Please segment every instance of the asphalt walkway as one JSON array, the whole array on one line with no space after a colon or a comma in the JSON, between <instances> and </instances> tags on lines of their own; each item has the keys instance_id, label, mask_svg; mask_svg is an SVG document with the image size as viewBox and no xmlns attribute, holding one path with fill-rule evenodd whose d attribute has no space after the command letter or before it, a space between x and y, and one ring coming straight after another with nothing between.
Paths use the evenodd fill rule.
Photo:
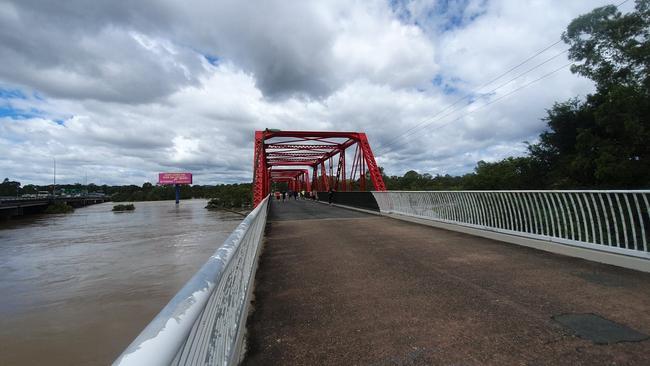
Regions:
<instances>
[{"instance_id":1,"label":"asphalt walkway","mask_svg":"<svg viewBox=\"0 0 650 366\"><path fill-rule=\"evenodd\" d=\"M272 202L265 244L256 278L254 311L249 321L249 352L244 364L255 365L650 365L650 340L643 340L650 331L650 274L642 273L420 225L305 201ZM601 323L588 323L592 317Z\"/></svg>"}]
</instances>

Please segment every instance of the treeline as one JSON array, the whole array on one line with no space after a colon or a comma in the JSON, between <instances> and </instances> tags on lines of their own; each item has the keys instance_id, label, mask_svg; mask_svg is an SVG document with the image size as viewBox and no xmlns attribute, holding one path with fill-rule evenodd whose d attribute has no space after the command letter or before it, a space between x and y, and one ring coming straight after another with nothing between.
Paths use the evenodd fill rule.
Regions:
<instances>
[{"instance_id":1,"label":"treeline","mask_svg":"<svg viewBox=\"0 0 650 366\"><path fill-rule=\"evenodd\" d=\"M184 185L180 187L181 199L200 198L204 198L215 199L221 206L230 208L235 207L249 206L252 202L251 183L242 183L240 184L202 185L194 185L190 186ZM104 191L112 200L117 202L126 201L146 201L169 200L175 199L175 190L173 186L160 186L149 183L144 183L141 187L133 185L129 186L118 186L106 187Z\"/></svg>"},{"instance_id":2,"label":"treeline","mask_svg":"<svg viewBox=\"0 0 650 366\"><path fill-rule=\"evenodd\" d=\"M173 186L158 186L147 182L140 186L135 185L115 186L90 184L84 185L79 183L73 184L57 184L56 188L57 194L82 195L86 193L101 193L109 197L112 201L121 202L171 200L175 199L175 190ZM252 202L252 189L250 183L235 184L181 186L181 199L200 198L214 199L222 207L234 208L250 206ZM5 179L0 185L0 196L17 197L24 195L31 195L46 191L51 193L53 189L52 185L29 185L21 186L21 182Z\"/></svg>"}]
</instances>

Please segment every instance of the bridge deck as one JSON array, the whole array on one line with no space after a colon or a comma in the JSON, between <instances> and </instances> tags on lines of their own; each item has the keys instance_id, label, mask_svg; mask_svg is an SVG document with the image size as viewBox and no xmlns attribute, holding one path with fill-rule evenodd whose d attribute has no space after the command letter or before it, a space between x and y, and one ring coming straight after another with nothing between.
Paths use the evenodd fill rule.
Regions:
<instances>
[{"instance_id":1,"label":"bridge deck","mask_svg":"<svg viewBox=\"0 0 650 366\"><path fill-rule=\"evenodd\" d=\"M578 337L551 317L567 313L593 313L646 334L650 334L650 275L466 235L327 206L314 202L273 202L265 246L257 273L255 311L249 321L249 352L245 364L409 365L432 364L649 364L650 340L600 345Z\"/></svg>"}]
</instances>

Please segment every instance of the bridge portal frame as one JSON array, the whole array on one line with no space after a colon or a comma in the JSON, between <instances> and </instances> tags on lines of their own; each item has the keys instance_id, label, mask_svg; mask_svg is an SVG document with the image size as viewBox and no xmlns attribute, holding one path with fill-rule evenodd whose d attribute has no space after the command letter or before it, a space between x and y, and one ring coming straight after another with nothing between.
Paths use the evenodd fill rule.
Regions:
<instances>
[{"instance_id":1,"label":"bridge portal frame","mask_svg":"<svg viewBox=\"0 0 650 366\"><path fill-rule=\"evenodd\" d=\"M371 181L375 191L385 191L386 187L365 133L360 132L304 131L255 130L253 196L255 207L270 193L270 184L275 181L288 181L293 189L304 185L307 191L334 189L338 191L347 191L352 189L352 182L357 182L361 191L367 190L366 173ZM355 148L349 176L347 175L346 150ZM312 170L311 181L309 181L308 169ZM285 170L291 173L273 173ZM282 167L292 167L289 169L277 169Z\"/></svg>"}]
</instances>

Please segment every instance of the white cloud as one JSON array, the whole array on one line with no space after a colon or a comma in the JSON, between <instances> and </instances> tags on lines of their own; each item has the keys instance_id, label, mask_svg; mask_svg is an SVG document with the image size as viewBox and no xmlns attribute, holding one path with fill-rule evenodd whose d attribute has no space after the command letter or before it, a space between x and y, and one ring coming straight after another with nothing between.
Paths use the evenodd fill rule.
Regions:
<instances>
[{"instance_id":1,"label":"white cloud","mask_svg":"<svg viewBox=\"0 0 650 366\"><path fill-rule=\"evenodd\" d=\"M489 95L475 94L476 88L558 38L570 20L605 1L453 1L444 6L437 2L409 1L392 5L381 1L341 1L268 2L204 1L191 6L179 1L108 2L69 1L53 7L38 0L0 3L0 89L20 89L26 98L0 97L1 110L26 111L23 119L0 117L0 174L29 183L50 182L52 158L56 156L61 181L81 181L86 172L90 180L100 183L136 183L154 180L158 171L181 169L195 171L197 184L251 180L253 130L271 128L303 130L357 130L367 132L380 162L390 174L401 174L411 169L440 174L469 172L478 160L494 160L525 151L522 141L534 139L545 126L541 119L552 103L591 92L592 82L574 76L566 69L491 106L480 106L529 82L567 62L565 54ZM564 48L561 43L517 71L523 71ZM477 102L462 109L464 102L437 114L469 92ZM215 67L204 56L218 59ZM480 90L490 91L498 82ZM410 132L408 140L398 137Z\"/></svg>"}]
</instances>

